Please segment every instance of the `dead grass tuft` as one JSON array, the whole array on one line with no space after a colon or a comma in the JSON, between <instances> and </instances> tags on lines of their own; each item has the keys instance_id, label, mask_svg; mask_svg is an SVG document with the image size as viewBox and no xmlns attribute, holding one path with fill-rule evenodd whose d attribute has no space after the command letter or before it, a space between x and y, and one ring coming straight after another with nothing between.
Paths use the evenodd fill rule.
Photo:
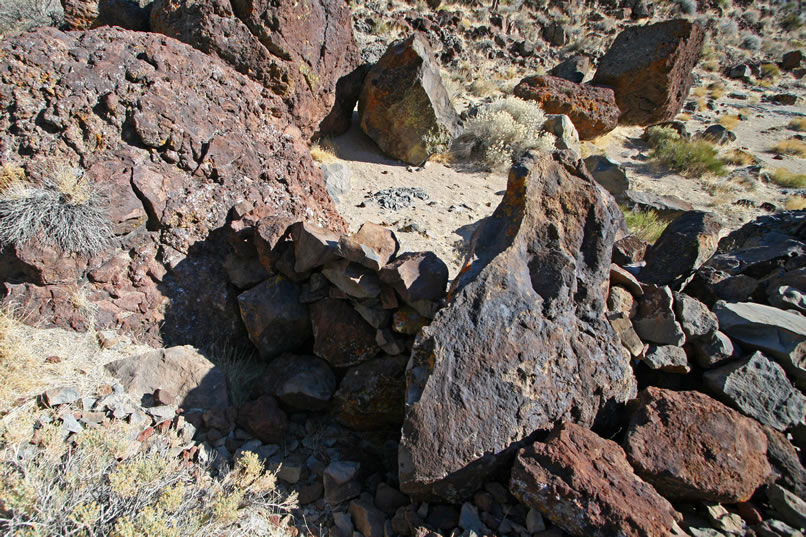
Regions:
<instances>
[{"instance_id":1,"label":"dead grass tuft","mask_svg":"<svg viewBox=\"0 0 806 537\"><path fill-rule=\"evenodd\" d=\"M316 161L320 163L326 164L334 162L338 160L335 149L330 140L325 139L315 142L310 149L311 157Z\"/></svg>"},{"instance_id":2,"label":"dead grass tuft","mask_svg":"<svg viewBox=\"0 0 806 537\"><path fill-rule=\"evenodd\" d=\"M788 197L787 197L784 203L784 208L787 210L801 210L806 209L806 197L798 195L793 195Z\"/></svg>"},{"instance_id":3,"label":"dead grass tuft","mask_svg":"<svg viewBox=\"0 0 806 537\"><path fill-rule=\"evenodd\" d=\"M723 156L723 160L727 163L734 166L748 166L754 164L757 160L750 153L737 149L733 149Z\"/></svg>"},{"instance_id":4,"label":"dead grass tuft","mask_svg":"<svg viewBox=\"0 0 806 537\"><path fill-rule=\"evenodd\" d=\"M783 168L776 168L770 176L772 182L779 186L787 188L802 188L806 187L806 174L797 174Z\"/></svg>"},{"instance_id":5,"label":"dead grass tuft","mask_svg":"<svg viewBox=\"0 0 806 537\"><path fill-rule=\"evenodd\" d=\"M788 128L793 130L802 132L806 130L806 117L802 117L794 119L788 124Z\"/></svg>"},{"instance_id":6,"label":"dead grass tuft","mask_svg":"<svg viewBox=\"0 0 806 537\"><path fill-rule=\"evenodd\" d=\"M724 115L726 116L721 116L719 120L719 124L729 130L732 130L740 124L741 122L739 115Z\"/></svg>"},{"instance_id":7,"label":"dead grass tuft","mask_svg":"<svg viewBox=\"0 0 806 537\"><path fill-rule=\"evenodd\" d=\"M790 155L802 158L806 158L806 143L795 138L790 138L792 139L783 140L775 144L772 148L773 152L780 155Z\"/></svg>"}]
</instances>

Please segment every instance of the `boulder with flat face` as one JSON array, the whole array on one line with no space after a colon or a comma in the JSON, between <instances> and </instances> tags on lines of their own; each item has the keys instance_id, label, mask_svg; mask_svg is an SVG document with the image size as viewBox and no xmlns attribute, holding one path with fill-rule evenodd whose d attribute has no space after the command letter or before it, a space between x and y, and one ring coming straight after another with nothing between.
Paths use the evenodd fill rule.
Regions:
<instances>
[{"instance_id":1,"label":"boulder with flat face","mask_svg":"<svg viewBox=\"0 0 806 537\"><path fill-rule=\"evenodd\" d=\"M553 432L544 442L537 442L519 451L513 467L510 483L511 493L528 507L538 509L556 525L572 535L599 537L621 536L632 537L671 535L681 518L672 505L648 484L635 474L622 448L615 442L601 438L593 432L573 423L566 423Z\"/></svg>"},{"instance_id":2,"label":"boulder with flat face","mask_svg":"<svg viewBox=\"0 0 806 537\"><path fill-rule=\"evenodd\" d=\"M399 474L402 492L417 497L439 497L455 501L473 492L523 439L537 429L550 429L564 419L590 426L598 417L604 424L617 406L635 395L636 385L626 354L604 315L611 249L622 220L619 209L585 171L583 163L567 151L552 155L530 153L511 170L504 200L475 233L468 259L454 283L448 303L417 337L407 369L406 413L399 453Z\"/></svg>"},{"instance_id":3,"label":"boulder with flat face","mask_svg":"<svg viewBox=\"0 0 806 537\"><path fill-rule=\"evenodd\" d=\"M421 165L430 155L447 150L458 130L458 116L442 83L439 66L427 41L421 34L415 34L407 39L394 42L366 76L358 104L361 129L388 155L413 165Z\"/></svg>"},{"instance_id":4,"label":"boulder with flat face","mask_svg":"<svg viewBox=\"0 0 806 537\"><path fill-rule=\"evenodd\" d=\"M677 19L649 25L629 27L620 33L600 62L591 84L612 88L615 93L616 104L621 111L619 123L631 125L649 125L672 119L679 113L693 83L693 70L699 58L706 32L699 24L682 19Z\"/></svg>"}]
</instances>

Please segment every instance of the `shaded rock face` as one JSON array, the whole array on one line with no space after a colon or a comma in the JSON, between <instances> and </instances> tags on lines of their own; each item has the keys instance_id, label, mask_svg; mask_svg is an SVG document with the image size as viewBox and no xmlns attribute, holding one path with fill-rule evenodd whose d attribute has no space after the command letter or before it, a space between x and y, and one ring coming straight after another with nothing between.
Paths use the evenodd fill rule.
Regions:
<instances>
[{"instance_id":1,"label":"shaded rock face","mask_svg":"<svg viewBox=\"0 0 806 537\"><path fill-rule=\"evenodd\" d=\"M614 89L616 102L621 112L619 123L631 125L648 125L672 119L679 113L693 83L693 69L699 59L705 35L704 29L699 25L683 19L677 19L650 25L628 28L620 33L600 62L591 84L608 87Z\"/></svg>"},{"instance_id":2,"label":"shaded rock face","mask_svg":"<svg viewBox=\"0 0 806 537\"><path fill-rule=\"evenodd\" d=\"M103 191L107 215L115 234L110 248L89 259L32 243L17 248L5 247L0 268L4 299L29 312L28 320L46 326L85 329L75 296L96 308L94 319L97 329L116 328L146 342L198 343L212 334L243 334L234 287L228 285L222 261L230 251L225 229L231 209L237 204L254 211L305 220L340 230L344 225L326 191L319 171L286 115L284 103L263 88L217 60L176 41L158 35L103 28L82 33L64 33L47 28L5 40L0 51L0 100L8 105L0 111L0 160L22 166L34 184L52 176L51 164L83 170L85 179Z\"/></svg>"},{"instance_id":3,"label":"shaded rock face","mask_svg":"<svg viewBox=\"0 0 806 537\"><path fill-rule=\"evenodd\" d=\"M557 421L570 420L587 425L609 418L613 408L635 395L636 386L627 355L603 315L611 249L620 223L619 209L585 171L582 162L564 151L550 155L529 154L511 170L506 196L494 213L475 233L466 264L451 289L449 303L416 339L407 371L407 407L399 453L399 474L402 492L417 497L441 497L453 502L475 491L487 474L535 430L552 428Z\"/></svg>"},{"instance_id":4,"label":"shaded rock face","mask_svg":"<svg viewBox=\"0 0 806 537\"><path fill-rule=\"evenodd\" d=\"M653 485L666 499L699 500L728 503L747 500L771 471L766 457L767 440L761 427L754 421L699 392L677 392L651 387L640 393L623 445L629 459L639 475Z\"/></svg>"},{"instance_id":5,"label":"shaded rock face","mask_svg":"<svg viewBox=\"0 0 806 537\"><path fill-rule=\"evenodd\" d=\"M404 383L403 378L407 360L406 356L383 356L352 367L347 371L334 397L335 414L337 421L353 429L364 430L380 428L386 426L400 426L403 418Z\"/></svg>"},{"instance_id":6,"label":"shaded rock face","mask_svg":"<svg viewBox=\"0 0 806 537\"><path fill-rule=\"evenodd\" d=\"M560 528L572 535L583 535L597 537L609 537L613 535L636 537L670 535L680 517L669 502L635 474L620 446L578 425L566 423L556 430L543 442L537 442L519 451L513 467L509 490L525 505L539 510Z\"/></svg>"},{"instance_id":7,"label":"shaded rock face","mask_svg":"<svg viewBox=\"0 0 806 537\"><path fill-rule=\"evenodd\" d=\"M547 114L564 114L568 116L576 128L581 140L588 140L613 130L618 123L620 111L617 106L613 91L609 89L578 84L555 76L531 76L523 79L514 89L514 94L522 99L537 101Z\"/></svg>"},{"instance_id":8,"label":"shaded rock face","mask_svg":"<svg viewBox=\"0 0 806 537\"><path fill-rule=\"evenodd\" d=\"M415 34L407 39L393 43L367 74L358 104L361 129L388 155L416 166L425 161L431 154L445 150L457 133L458 117L443 86L438 63L434 60L433 53L426 39L421 34Z\"/></svg>"},{"instance_id":9,"label":"shaded rock face","mask_svg":"<svg viewBox=\"0 0 806 537\"><path fill-rule=\"evenodd\" d=\"M318 0L307 2L302 6L288 2L275 2L267 0L156 0L151 15L152 30L183 41L204 52L217 56L236 70L247 75L283 99L293 120L307 138L314 135L321 121L333 109L337 80L358 66L359 55L352 31L350 7L341 0Z\"/></svg>"},{"instance_id":10,"label":"shaded rock face","mask_svg":"<svg viewBox=\"0 0 806 537\"><path fill-rule=\"evenodd\" d=\"M86 30L103 26L118 26L125 29L136 31L150 31L150 14L152 6L152 0L60 0L64 11L64 18L65 26L71 30Z\"/></svg>"}]
</instances>

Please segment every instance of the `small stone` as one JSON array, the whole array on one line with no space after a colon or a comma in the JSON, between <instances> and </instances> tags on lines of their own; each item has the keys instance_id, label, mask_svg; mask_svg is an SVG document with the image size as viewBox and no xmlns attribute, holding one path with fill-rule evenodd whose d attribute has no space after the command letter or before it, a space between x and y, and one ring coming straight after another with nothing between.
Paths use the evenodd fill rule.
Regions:
<instances>
[{"instance_id":1,"label":"small stone","mask_svg":"<svg viewBox=\"0 0 806 537\"><path fill-rule=\"evenodd\" d=\"M352 518L349 513L341 512L334 512L333 515L334 522L337 531L340 537L352 537L354 529Z\"/></svg>"},{"instance_id":2,"label":"small stone","mask_svg":"<svg viewBox=\"0 0 806 537\"><path fill-rule=\"evenodd\" d=\"M644 363L654 370L659 370L671 373L687 374L691 371L686 353L684 349L680 347L668 345L662 346L654 345L650 345L646 353L642 359Z\"/></svg>"},{"instance_id":3,"label":"small stone","mask_svg":"<svg viewBox=\"0 0 806 537\"><path fill-rule=\"evenodd\" d=\"M774 483L767 488L767 496L771 506L777 512L780 519L796 528L806 528L806 502L793 493Z\"/></svg>"},{"instance_id":4,"label":"small stone","mask_svg":"<svg viewBox=\"0 0 806 537\"><path fill-rule=\"evenodd\" d=\"M359 495L361 491L361 486L358 480L358 473L361 465L357 462L345 461L333 461L325 469L323 474L324 496L327 503L331 505L336 505Z\"/></svg>"},{"instance_id":5,"label":"small stone","mask_svg":"<svg viewBox=\"0 0 806 537\"><path fill-rule=\"evenodd\" d=\"M632 323L627 313L608 313L607 317L611 325L620 338L622 344L627 350L633 358L638 358L644 355L646 346L641 340L635 331Z\"/></svg>"},{"instance_id":6,"label":"small stone","mask_svg":"<svg viewBox=\"0 0 806 537\"><path fill-rule=\"evenodd\" d=\"M158 389L154 391L153 397L155 402L161 405L173 405L175 401L176 396L167 390L162 389Z\"/></svg>"},{"instance_id":7,"label":"small stone","mask_svg":"<svg viewBox=\"0 0 806 537\"><path fill-rule=\"evenodd\" d=\"M42 394L42 399L45 404L50 407L67 404L71 404L79 399L80 395L77 390L69 387L59 387L57 388L49 389Z\"/></svg>"},{"instance_id":8,"label":"small stone","mask_svg":"<svg viewBox=\"0 0 806 537\"><path fill-rule=\"evenodd\" d=\"M604 155L592 155L583 160L586 167L596 181L610 193L618 202L625 202L624 192L631 189L631 183L623 166Z\"/></svg>"},{"instance_id":9,"label":"small stone","mask_svg":"<svg viewBox=\"0 0 806 537\"><path fill-rule=\"evenodd\" d=\"M736 351L732 342L728 336L718 331L702 339L697 339L691 343L693 347L695 360L699 366L705 369L709 369L728 361L738 357Z\"/></svg>"},{"instance_id":10,"label":"small stone","mask_svg":"<svg viewBox=\"0 0 806 537\"><path fill-rule=\"evenodd\" d=\"M268 395L265 395L254 401L246 403L240 407L237 416L237 423L266 443L276 443L282 440L288 425L286 414L279 407L275 398Z\"/></svg>"},{"instance_id":11,"label":"small stone","mask_svg":"<svg viewBox=\"0 0 806 537\"><path fill-rule=\"evenodd\" d=\"M707 338L716 332L719 327L718 319L704 304L695 298L683 293L673 293L675 315L688 340L699 338Z\"/></svg>"},{"instance_id":12,"label":"small stone","mask_svg":"<svg viewBox=\"0 0 806 537\"><path fill-rule=\"evenodd\" d=\"M531 507L526 517L526 527L528 532L533 534L540 532L547 530L541 513L537 510Z\"/></svg>"},{"instance_id":13,"label":"small stone","mask_svg":"<svg viewBox=\"0 0 806 537\"><path fill-rule=\"evenodd\" d=\"M398 509L404 506L409 505L410 501L408 497L396 489L383 482L376 487L375 500L375 505L388 516L393 516Z\"/></svg>"},{"instance_id":14,"label":"small stone","mask_svg":"<svg viewBox=\"0 0 806 537\"><path fill-rule=\"evenodd\" d=\"M376 272L361 265L344 259L327 264L322 270L322 274L334 285L347 295L359 299L374 298L378 296L381 290L380 281Z\"/></svg>"},{"instance_id":15,"label":"small stone","mask_svg":"<svg viewBox=\"0 0 806 537\"><path fill-rule=\"evenodd\" d=\"M720 531L736 535L744 535L744 524L741 517L737 514L731 513L721 505L717 504L706 504L705 513L711 524L715 528Z\"/></svg>"},{"instance_id":16,"label":"small stone","mask_svg":"<svg viewBox=\"0 0 806 537\"><path fill-rule=\"evenodd\" d=\"M481 521L478 514L477 508L472 504L468 502L463 503L460 511L459 526L464 529L474 532L479 535L486 535L490 532Z\"/></svg>"},{"instance_id":17,"label":"small stone","mask_svg":"<svg viewBox=\"0 0 806 537\"><path fill-rule=\"evenodd\" d=\"M637 310L637 304L632 295L627 289L619 286L611 286L607 301L607 308L609 312L618 313L626 313L630 318Z\"/></svg>"},{"instance_id":18,"label":"small stone","mask_svg":"<svg viewBox=\"0 0 806 537\"><path fill-rule=\"evenodd\" d=\"M351 515L356 528L360 531L363 537L384 537L385 518L383 512L376 508L373 502L372 496L367 493L362 493L359 499L351 501L348 510Z\"/></svg>"},{"instance_id":19,"label":"small stone","mask_svg":"<svg viewBox=\"0 0 806 537\"><path fill-rule=\"evenodd\" d=\"M669 345L682 346L685 341L685 335L680 325L676 320L673 309L673 296L671 290L667 287L658 287L651 284L644 287L644 294L639 301L638 311L633 321L634 329L643 340L660 345Z\"/></svg>"}]
</instances>

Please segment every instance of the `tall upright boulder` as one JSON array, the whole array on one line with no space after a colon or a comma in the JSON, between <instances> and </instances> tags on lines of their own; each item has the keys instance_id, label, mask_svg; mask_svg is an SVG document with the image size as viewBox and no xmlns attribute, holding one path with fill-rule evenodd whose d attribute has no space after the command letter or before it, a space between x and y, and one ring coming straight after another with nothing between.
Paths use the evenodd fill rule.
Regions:
<instances>
[{"instance_id":1,"label":"tall upright boulder","mask_svg":"<svg viewBox=\"0 0 806 537\"><path fill-rule=\"evenodd\" d=\"M352 30L350 7L341 0L312 0L303 4L265 0L155 0L151 15L152 30L183 41L204 52L219 57L238 71L257 81L285 102L294 121L306 137L315 135L321 121L329 114L335 103L336 85L340 77L353 71L359 64L359 54Z\"/></svg>"},{"instance_id":2,"label":"tall upright boulder","mask_svg":"<svg viewBox=\"0 0 806 537\"><path fill-rule=\"evenodd\" d=\"M439 66L425 37L420 34L415 34L406 39L394 42L367 75L358 102L361 129L388 155L411 164L419 165L432 154L446 149L458 131L458 116L442 83Z\"/></svg>"},{"instance_id":3,"label":"tall upright boulder","mask_svg":"<svg viewBox=\"0 0 806 537\"><path fill-rule=\"evenodd\" d=\"M591 84L613 88L616 102L621 112L619 123L631 125L647 125L673 119L680 110L693 83L693 69L699 58L706 33L699 24L683 19L676 19L654 24L627 28L618 35L608 51L601 59Z\"/></svg>"},{"instance_id":4,"label":"tall upright boulder","mask_svg":"<svg viewBox=\"0 0 806 537\"><path fill-rule=\"evenodd\" d=\"M613 200L584 170L584 164L569 152L550 154L529 153L510 172L507 191L500 205L475 233L467 261L451 291L449 303L416 338L407 372L407 406L399 452L400 489L413 497L440 497L454 502L468 495L534 431L551 429L559 421L572 421L588 426L611 418L613 409L636 394L636 383L626 354L603 314L612 245L623 221Z\"/></svg>"}]
</instances>

